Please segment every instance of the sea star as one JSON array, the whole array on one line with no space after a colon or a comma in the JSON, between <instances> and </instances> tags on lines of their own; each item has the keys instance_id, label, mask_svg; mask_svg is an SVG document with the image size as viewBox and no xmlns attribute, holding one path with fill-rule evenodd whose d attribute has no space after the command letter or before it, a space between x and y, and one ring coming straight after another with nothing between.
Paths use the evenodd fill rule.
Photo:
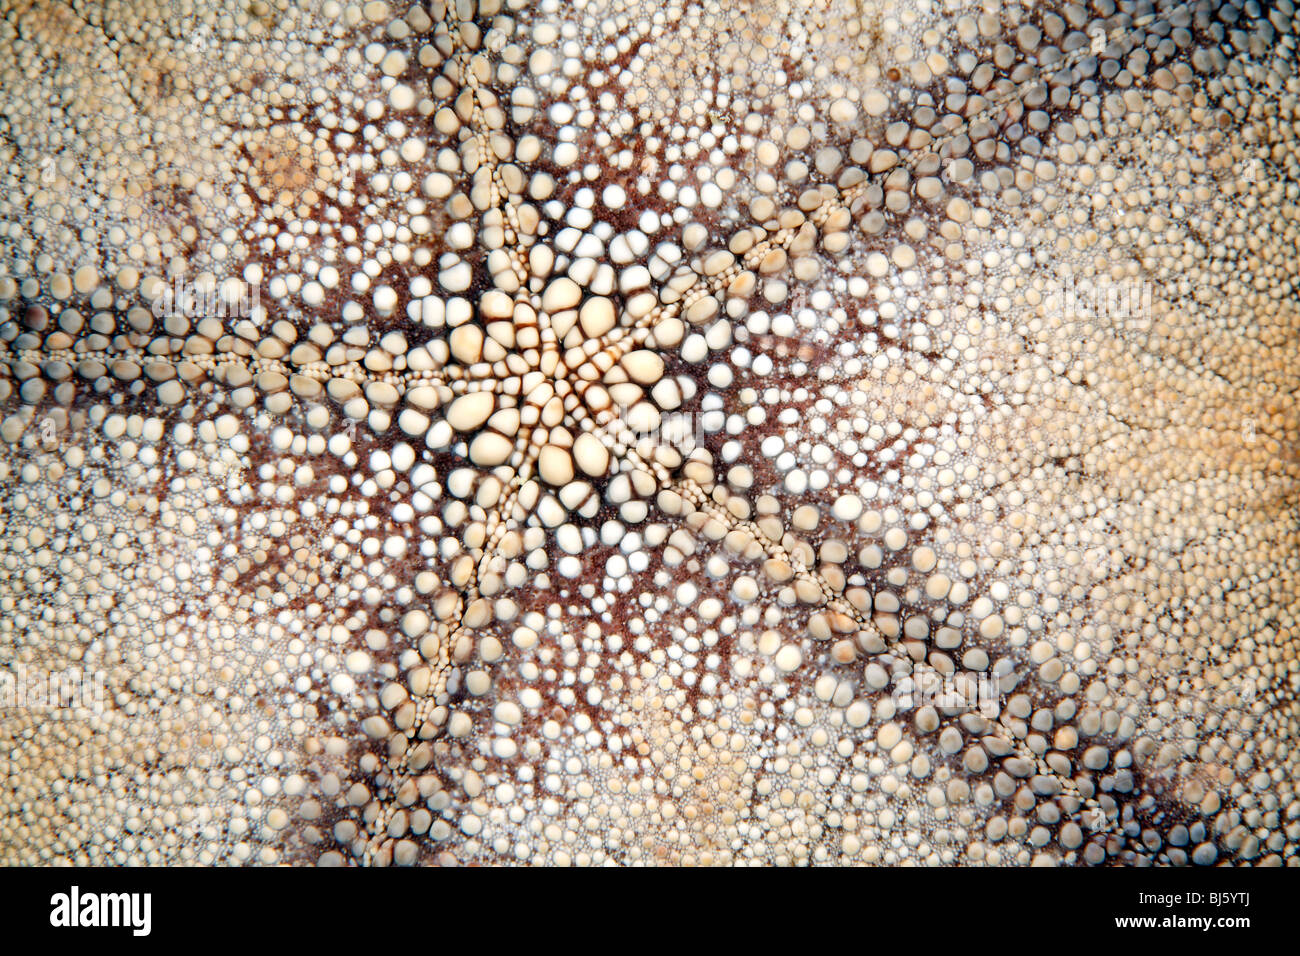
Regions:
<instances>
[{"instance_id":1,"label":"sea star","mask_svg":"<svg viewBox=\"0 0 1300 956\"><path fill-rule=\"evenodd\" d=\"M5 862L1054 863L1297 862L1297 610L1300 606L1300 327L1294 259L1300 216L1300 91L1292 4L985 3L976 15L924 1L860 2L332 3L4 4L3 150L9 174L0 235L1 660L26 694L1 714ZM68 707L31 703L52 675L86 680Z\"/></svg>"}]
</instances>

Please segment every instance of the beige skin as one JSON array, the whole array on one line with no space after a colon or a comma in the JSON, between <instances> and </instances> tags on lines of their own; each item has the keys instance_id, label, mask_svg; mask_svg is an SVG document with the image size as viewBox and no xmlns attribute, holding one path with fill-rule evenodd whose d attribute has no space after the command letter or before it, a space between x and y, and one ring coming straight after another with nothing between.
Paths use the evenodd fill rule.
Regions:
<instances>
[{"instance_id":1,"label":"beige skin","mask_svg":"<svg viewBox=\"0 0 1300 956\"><path fill-rule=\"evenodd\" d=\"M147 3L101 19L42 2L7 6L5 92L8 236L0 237L0 631L0 663L37 677L76 667L102 678L106 699L92 707L6 706L0 856L5 862L878 864L1031 865L1293 863L1297 579L1296 29L1287 15L1222 28L1161 12L1136 22L1016 7L964 16L899 4L809 2L568 10L355 7L201 11L199 24ZM178 281L257 306L201 316L153 307Z\"/></svg>"}]
</instances>

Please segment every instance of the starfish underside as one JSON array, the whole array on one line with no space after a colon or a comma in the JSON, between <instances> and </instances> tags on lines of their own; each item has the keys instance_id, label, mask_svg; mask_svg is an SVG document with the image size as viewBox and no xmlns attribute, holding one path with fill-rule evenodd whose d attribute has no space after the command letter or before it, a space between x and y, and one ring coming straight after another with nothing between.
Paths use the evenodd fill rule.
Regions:
<instances>
[{"instance_id":1,"label":"starfish underside","mask_svg":"<svg viewBox=\"0 0 1300 956\"><path fill-rule=\"evenodd\" d=\"M933 3L929 0L304 2L200 3L3 0L0 120L0 610L0 862L1165 864L1300 864L1296 689L1300 686L1300 77L1292 2Z\"/></svg>"}]
</instances>

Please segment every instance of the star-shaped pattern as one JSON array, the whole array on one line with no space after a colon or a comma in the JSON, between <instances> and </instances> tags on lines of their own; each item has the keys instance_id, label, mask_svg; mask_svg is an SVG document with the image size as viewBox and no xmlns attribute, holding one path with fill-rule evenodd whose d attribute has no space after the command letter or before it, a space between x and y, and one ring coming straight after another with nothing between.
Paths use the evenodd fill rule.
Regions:
<instances>
[{"instance_id":1,"label":"star-shaped pattern","mask_svg":"<svg viewBox=\"0 0 1300 956\"><path fill-rule=\"evenodd\" d=\"M0 261L4 651L13 686L98 675L107 693L80 706L19 705L4 716L11 818L0 830L5 859L95 862L963 863L1293 862L1297 487L1295 30L1289 10L1010 4L964 16L909 3L596 3L458 2L128 8L20 3L6 11L5 157L11 172Z\"/></svg>"}]
</instances>

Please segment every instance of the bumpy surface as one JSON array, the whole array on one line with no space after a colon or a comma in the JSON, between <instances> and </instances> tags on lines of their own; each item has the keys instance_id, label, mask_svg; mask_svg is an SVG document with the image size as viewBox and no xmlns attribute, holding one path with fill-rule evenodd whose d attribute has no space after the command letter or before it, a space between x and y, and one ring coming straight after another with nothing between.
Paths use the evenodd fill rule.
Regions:
<instances>
[{"instance_id":1,"label":"bumpy surface","mask_svg":"<svg viewBox=\"0 0 1300 956\"><path fill-rule=\"evenodd\" d=\"M104 680L102 705L0 709L0 861L636 864L1298 864L1300 668L1300 80L1294 3L860 0L462 0L449 4L3 0L0 35L0 666L25 680L76 669Z\"/></svg>"}]
</instances>

